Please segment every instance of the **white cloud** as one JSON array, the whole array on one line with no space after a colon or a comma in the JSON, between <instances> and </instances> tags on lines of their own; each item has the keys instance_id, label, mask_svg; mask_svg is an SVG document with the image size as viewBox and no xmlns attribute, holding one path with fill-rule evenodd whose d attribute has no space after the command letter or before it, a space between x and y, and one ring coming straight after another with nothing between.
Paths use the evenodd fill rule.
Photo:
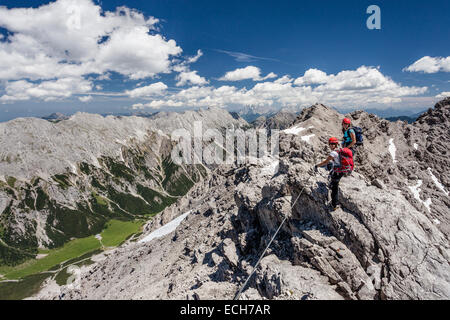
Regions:
<instances>
[{"instance_id":1,"label":"white cloud","mask_svg":"<svg viewBox=\"0 0 450 320\"><path fill-rule=\"evenodd\" d=\"M355 70L344 70L335 75L326 76L326 79L322 79L322 84L317 89L323 91L328 90L362 90L375 89L388 86L395 85L395 83L387 77L382 74L377 68L362 66Z\"/></svg>"},{"instance_id":2,"label":"white cloud","mask_svg":"<svg viewBox=\"0 0 450 320\"><path fill-rule=\"evenodd\" d=\"M82 102L88 102L92 100L92 96L84 96L77 98Z\"/></svg>"},{"instance_id":3,"label":"white cloud","mask_svg":"<svg viewBox=\"0 0 450 320\"><path fill-rule=\"evenodd\" d=\"M296 85L320 84L326 83L328 77L326 73L320 70L312 68L312 69L307 70L304 75L304 76L297 78L294 83Z\"/></svg>"},{"instance_id":4,"label":"white cloud","mask_svg":"<svg viewBox=\"0 0 450 320\"><path fill-rule=\"evenodd\" d=\"M443 92L441 93L437 95L436 94L436 98L442 99L448 97L450 97L450 92Z\"/></svg>"},{"instance_id":5,"label":"white cloud","mask_svg":"<svg viewBox=\"0 0 450 320\"><path fill-rule=\"evenodd\" d=\"M106 44L101 46L96 56L96 61L101 71L108 70L115 71L132 79L141 79L154 76L159 73L170 73L170 63L169 56L181 54L181 49L177 47L174 40L167 41L160 35L148 35L148 26L137 26L131 29L118 30L111 34L110 38Z\"/></svg>"},{"instance_id":6,"label":"white cloud","mask_svg":"<svg viewBox=\"0 0 450 320\"><path fill-rule=\"evenodd\" d=\"M197 72L199 71L191 71L189 65L198 61L199 58L203 56L203 53L200 49L195 56L189 57L185 60L179 63L173 67L173 71L180 73L174 78L177 80L176 86L183 86L188 84L195 85L205 85L209 83L205 78L198 75Z\"/></svg>"},{"instance_id":7,"label":"white cloud","mask_svg":"<svg viewBox=\"0 0 450 320\"><path fill-rule=\"evenodd\" d=\"M273 78L276 78L277 76L278 75L272 72L271 72L266 76L264 77L260 80L265 80Z\"/></svg>"},{"instance_id":8,"label":"white cloud","mask_svg":"<svg viewBox=\"0 0 450 320\"><path fill-rule=\"evenodd\" d=\"M43 81L38 84L23 80L8 82L5 88L6 94L0 97L0 101L7 102L26 100L33 98L37 99L41 99L45 101L50 101L60 99L67 98L74 94L79 94L86 93L92 90L92 82L81 78L62 78L62 79Z\"/></svg>"},{"instance_id":9,"label":"white cloud","mask_svg":"<svg viewBox=\"0 0 450 320\"><path fill-rule=\"evenodd\" d=\"M135 88L135 89L126 91L125 94L131 97L132 98L147 97L149 96L160 95L168 88L165 84L161 82L157 82L147 86Z\"/></svg>"},{"instance_id":10,"label":"white cloud","mask_svg":"<svg viewBox=\"0 0 450 320\"><path fill-rule=\"evenodd\" d=\"M415 62L411 65L403 69L403 71L414 72L434 73L441 72L450 72L450 56L445 58L446 57L435 57L425 56Z\"/></svg>"},{"instance_id":11,"label":"white cloud","mask_svg":"<svg viewBox=\"0 0 450 320\"><path fill-rule=\"evenodd\" d=\"M234 86L222 86L218 88L211 86L195 86L174 93L170 93L160 99L142 106L145 107L175 107L179 106L190 107L196 107L217 106L221 107L234 105L239 106L265 106L278 105L283 107L300 106L305 106L320 102L341 107L375 105L391 105L402 102L403 98L420 95L427 91L427 87L414 87L402 86L380 72L378 68L362 66L355 70L345 70L335 74L327 75L319 70L308 72L301 78L302 82L311 84L295 85L290 77L286 76L276 80L256 83L251 89L242 88L240 89Z\"/></svg>"},{"instance_id":12,"label":"white cloud","mask_svg":"<svg viewBox=\"0 0 450 320\"><path fill-rule=\"evenodd\" d=\"M195 56L188 58L187 63L190 64L197 62L199 59L199 58L203 56L203 52L199 49L197 52L197 54Z\"/></svg>"},{"instance_id":13,"label":"white cloud","mask_svg":"<svg viewBox=\"0 0 450 320\"><path fill-rule=\"evenodd\" d=\"M189 83L195 85L204 85L208 83L208 82L205 78L198 75L196 71L190 71L188 72L183 72L179 73L176 77L177 82L176 86L183 86Z\"/></svg>"},{"instance_id":14,"label":"white cloud","mask_svg":"<svg viewBox=\"0 0 450 320\"><path fill-rule=\"evenodd\" d=\"M194 56L189 57L182 61L176 60L173 61L177 63L173 67L173 71L180 73L188 73L190 72L190 68L189 65L196 62L203 56L203 52L200 50L198 50L196 55Z\"/></svg>"},{"instance_id":15,"label":"white cloud","mask_svg":"<svg viewBox=\"0 0 450 320\"><path fill-rule=\"evenodd\" d=\"M154 100L149 103L145 104L139 103L133 105L132 108L134 110L138 110L150 108L148 109L159 109L162 107L181 107L183 106L183 102L179 101L175 101L170 99L168 100Z\"/></svg>"},{"instance_id":16,"label":"white cloud","mask_svg":"<svg viewBox=\"0 0 450 320\"><path fill-rule=\"evenodd\" d=\"M137 110L144 109L145 107L145 105L141 103L135 103L137 104L133 104L131 108L133 110Z\"/></svg>"},{"instance_id":17,"label":"white cloud","mask_svg":"<svg viewBox=\"0 0 450 320\"><path fill-rule=\"evenodd\" d=\"M288 75L284 75L284 76L274 81L275 83L279 83L283 84L288 83L293 81L293 79Z\"/></svg>"},{"instance_id":18,"label":"white cloud","mask_svg":"<svg viewBox=\"0 0 450 320\"><path fill-rule=\"evenodd\" d=\"M222 77L218 80L225 81L238 81L247 79L251 79L254 81L260 81L268 79L277 77L277 76L274 72L269 73L266 77L261 77L261 72L260 68L253 66L248 66L244 68L239 68L233 71L228 72Z\"/></svg>"},{"instance_id":19,"label":"white cloud","mask_svg":"<svg viewBox=\"0 0 450 320\"><path fill-rule=\"evenodd\" d=\"M103 74L96 78L98 79L95 79L101 81L104 80L111 80L111 75L108 71L108 73Z\"/></svg>"},{"instance_id":20,"label":"white cloud","mask_svg":"<svg viewBox=\"0 0 450 320\"><path fill-rule=\"evenodd\" d=\"M158 33L156 26L158 20L152 17L146 17L138 11L124 7L117 8L115 12L104 11L91 0L59 0L34 8L14 8L0 7L0 27L12 32L0 42L0 80L12 81L23 80L40 81L71 78L81 78L91 74L98 74L98 80L109 80L109 72L116 72L131 79L141 79L155 76L161 73L168 73L172 71L175 57L179 56L183 50L172 40L168 40ZM26 92L22 96L28 96Z\"/></svg>"},{"instance_id":21,"label":"white cloud","mask_svg":"<svg viewBox=\"0 0 450 320\"><path fill-rule=\"evenodd\" d=\"M362 66L354 70L344 70L336 74L332 74L328 75L323 71L316 69L310 69L305 72L304 76L300 77L295 80L294 84L299 86L312 85L317 85L312 91L315 97L320 101L334 103L338 105L367 105L368 103L375 104L389 104L398 103L402 101L401 97L419 95L424 93L429 89L426 87L412 87L402 86L380 72L379 68Z\"/></svg>"}]
</instances>

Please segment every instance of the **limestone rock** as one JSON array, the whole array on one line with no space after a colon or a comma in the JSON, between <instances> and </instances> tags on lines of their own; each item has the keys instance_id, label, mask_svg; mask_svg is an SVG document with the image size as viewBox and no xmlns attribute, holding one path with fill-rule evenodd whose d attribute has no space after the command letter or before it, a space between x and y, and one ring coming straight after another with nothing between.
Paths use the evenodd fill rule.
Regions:
<instances>
[{"instance_id":1,"label":"limestone rock","mask_svg":"<svg viewBox=\"0 0 450 320\"><path fill-rule=\"evenodd\" d=\"M185 299L197 294L200 299L232 299L248 277L281 222L285 220L285 224L269 248L243 292L242 299L450 299L449 195L448 139L442 138L448 136L450 99L445 99L411 125L401 122L391 123L362 111L345 115L353 119L354 124L363 128L365 135L364 146L358 148L355 171L339 183L340 209L330 212L327 205L329 198L327 172L321 169L316 174L310 169L328 154L327 142L329 137L340 135L343 115L321 104L304 109L295 120L293 127L310 128L308 135L314 134L307 143L301 134L280 133L280 158L270 158L237 166L220 167L192 189L186 196L190 201L175 203L161 214L173 217L192 209L191 217L181 223L173 235L159 238L145 244L128 244L82 273L81 286L76 290L63 287L64 299ZM42 294L39 298L56 298L60 296ZM279 170L274 174L267 169L273 167ZM212 201L218 210L212 210Z\"/></svg>"}]
</instances>

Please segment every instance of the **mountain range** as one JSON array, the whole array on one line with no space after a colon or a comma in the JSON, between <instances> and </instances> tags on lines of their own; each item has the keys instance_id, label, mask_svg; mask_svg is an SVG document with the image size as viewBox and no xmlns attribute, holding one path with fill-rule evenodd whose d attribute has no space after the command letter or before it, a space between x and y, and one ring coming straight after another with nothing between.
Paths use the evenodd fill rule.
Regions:
<instances>
[{"instance_id":1,"label":"mountain range","mask_svg":"<svg viewBox=\"0 0 450 320\"><path fill-rule=\"evenodd\" d=\"M339 134L342 115L332 109L320 104L304 109L291 126L280 133L280 152L278 157L268 155L249 164L220 166L194 185L190 191L146 224L143 233L136 242L127 242L108 255L100 254L93 265L82 267L79 287L58 287L54 281L49 281L41 292L33 298L42 299L232 299L242 289L241 299L444 299L450 298L449 239L449 173L447 140L441 138L447 135L450 118L450 99L442 101L422 115L412 125L404 122L390 122L362 111L356 111L346 115L364 130L365 142L356 155L356 168L351 176L343 178L340 185L341 207L332 213L328 208L327 172L314 173L312 166L326 156L328 136ZM281 230L263 257L261 255L277 229L284 221ZM246 287L242 287L260 258L262 258ZM168 233L159 232L164 225L175 225ZM155 232L160 233L159 237L150 236Z\"/></svg>"},{"instance_id":2,"label":"mountain range","mask_svg":"<svg viewBox=\"0 0 450 320\"><path fill-rule=\"evenodd\" d=\"M58 271L75 264L81 269L75 286L58 281L58 276L39 280L39 290L32 293L32 299L233 299L242 288L241 299L450 299L449 191L450 183L448 156L448 129L450 124L450 99L444 99L419 117L414 123L391 122L363 111L355 111L344 115L322 104L316 104L294 115L285 112L253 122L253 128L279 129L279 155L266 154L243 164L202 165L176 165L169 157L176 144L169 134L182 127L191 133L193 121L202 121L204 129L213 128L222 132L231 125L236 128L249 129L249 125L240 115L217 108L179 113L160 113L147 117L114 117L79 113L55 123L40 119L17 119L0 125L0 232L0 270L6 279L14 279L14 268L22 268L48 249L55 250L80 239L101 234L110 221L143 221L142 230L115 246L96 251L87 258L62 265ZM345 115L364 130L364 146L357 149L355 171L340 182L340 208L333 212L329 211L328 173L321 169L317 174L311 168L328 155L328 137L341 135L341 121ZM281 232L270 242L280 224Z\"/></svg>"},{"instance_id":3,"label":"mountain range","mask_svg":"<svg viewBox=\"0 0 450 320\"><path fill-rule=\"evenodd\" d=\"M35 118L21 118L0 124L0 230L0 263L16 265L38 254L38 250L59 247L71 239L98 234L104 227L106 222L112 219L130 219L156 214L183 195L197 182L206 176L208 169L202 165L177 165L172 162L170 155L175 143L169 135L174 129L185 128L192 131L191 123L201 119L204 128L224 128L232 123L240 127L246 123L241 120L236 120L227 112L218 108L195 112L173 113L156 116L152 119L137 117L120 117L78 113L68 118L58 116L58 121L48 121Z\"/></svg>"}]
</instances>

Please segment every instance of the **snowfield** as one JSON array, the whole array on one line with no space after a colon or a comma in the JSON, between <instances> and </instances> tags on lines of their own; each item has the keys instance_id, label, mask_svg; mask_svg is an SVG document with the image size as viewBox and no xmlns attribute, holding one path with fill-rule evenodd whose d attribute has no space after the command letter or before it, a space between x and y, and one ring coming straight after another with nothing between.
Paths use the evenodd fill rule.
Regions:
<instances>
[{"instance_id":1,"label":"snowfield","mask_svg":"<svg viewBox=\"0 0 450 320\"><path fill-rule=\"evenodd\" d=\"M430 213L430 206L432 203L431 198L428 198L428 199L424 201L420 199L420 191L421 193L420 186L421 186L423 182L422 180L418 180L418 182L416 186L409 186L409 188L413 194L415 198L416 199L424 205Z\"/></svg>"},{"instance_id":2,"label":"snowfield","mask_svg":"<svg viewBox=\"0 0 450 320\"><path fill-rule=\"evenodd\" d=\"M273 176L274 175L278 172L279 168L279 160L277 159L273 160L272 160L265 166L260 170L260 174L263 175L269 175Z\"/></svg>"},{"instance_id":3,"label":"snowfield","mask_svg":"<svg viewBox=\"0 0 450 320\"><path fill-rule=\"evenodd\" d=\"M139 243L146 243L156 238L159 238L169 234L174 231L176 230L176 229L181 223L191 212L190 210L182 215L176 218L163 226L152 232L148 235L139 241Z\"/></svg>"},{"instance_id":4,"label":"snowfield","mask_svg":"<svg viewBox=\"0 0 450 320\"><path fill-rule=\"evenodd\" d=\"M308 143L310 143L310 139L316 135L314 134L310 134L312 135L302 136L301 138L302 140Z\"/></svg>"},{"instance_id":5,"label":"snowfield","mask_svg":"<svg viewBox=\"0 0 450 320\"><path fill-rule=\"evenodd\" d=\"M394 163L396 163L397 162L396 157L396 151L397 149L394 143L394 139L392 137L389 141L389 149L388 149L392 157Z\"/></svg>"},{"instance_id":6,"label":"snowfield","mask_svg":"<svg viewBox=\"0 0 450 320\"><path fill-rule=\"evenodd\" d=\"M299 126L295 126L291 128L289 128L284 130L283 132L287 134L291 134L296 135L305 130L307 129Z\"/></svg>"},{"instance_id":7,"label":"snowfield","mask_svg":"<svg viewBox=\"0 0 450 320\"><path fill-rule=\"evenodd\" d=\"M449 194L449 192L445 190L445 187L444 187L433 173L431 168L428 168L427 170L436 186L445 194L448 196Z\"/></svg>"}]
</instances>

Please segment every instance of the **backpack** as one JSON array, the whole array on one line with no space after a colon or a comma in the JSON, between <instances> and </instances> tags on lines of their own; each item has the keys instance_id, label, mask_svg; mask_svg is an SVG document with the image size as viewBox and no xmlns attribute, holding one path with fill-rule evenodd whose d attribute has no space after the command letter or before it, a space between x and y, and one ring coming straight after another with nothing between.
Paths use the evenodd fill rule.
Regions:
<instances>
[{"instance_id":1,"label":"backpack","mask_svg":"<svg viewBox=\"0 0 450 320\"><path fill-rule=\"evenodd\" d=\"M340 166L333 168L334 172L339 173L344 173L345 177L351 174L354 168L353 156L353 152L350 149L346 148L341 148L337 151L338 153L340 162Z\"/></svg>"},{"instance_id":2,"label":"backpack","mask_svg":"<svg viewBox=\"0 0 450 320\"><path fill-rule=\"evenodd\" d=\"M352 127L353 131L354 129L356 140L356 145L362 145L363 143L363 130L359 127Z\"/></svg>"}]
</instances>

